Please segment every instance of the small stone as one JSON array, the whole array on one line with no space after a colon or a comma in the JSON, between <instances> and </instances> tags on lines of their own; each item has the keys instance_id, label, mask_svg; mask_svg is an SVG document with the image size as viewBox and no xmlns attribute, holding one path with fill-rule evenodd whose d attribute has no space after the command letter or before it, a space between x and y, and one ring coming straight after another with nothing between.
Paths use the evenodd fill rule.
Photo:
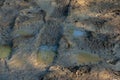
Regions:
<instances>
[{"instance_id":1,"label":"small stone","mask_svg":"<svg viewBox=\"0 0 120 80\"><path fill-rule=\"evenodd\" d=\"M99 78L102 80L107 80L111 79L111 76L109 72L107 71L101 71L99 74Z\"/></svg>"}]
</instances>

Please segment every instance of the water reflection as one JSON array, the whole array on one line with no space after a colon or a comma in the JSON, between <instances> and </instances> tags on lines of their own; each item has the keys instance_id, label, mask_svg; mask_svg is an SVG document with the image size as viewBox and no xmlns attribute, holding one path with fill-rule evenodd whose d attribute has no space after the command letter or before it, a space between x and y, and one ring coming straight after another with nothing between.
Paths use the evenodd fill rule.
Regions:
<instances>
[{"instance_id":1,"label":"water reflection","mask_svg":"<svg viewBox=\"0 0 120 80\"><path fill-rule=\"evenodd\" d=\"M73 35L74 37L78 37L86 35L85 34L85 32L80 30L74 30Z\"/></svg>"}]
</instances>

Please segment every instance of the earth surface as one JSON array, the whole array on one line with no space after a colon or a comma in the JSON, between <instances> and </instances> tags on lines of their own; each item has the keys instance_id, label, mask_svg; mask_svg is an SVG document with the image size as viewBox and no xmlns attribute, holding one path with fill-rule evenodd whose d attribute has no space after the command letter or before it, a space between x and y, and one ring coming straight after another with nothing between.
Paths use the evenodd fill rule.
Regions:
<instances>
[{"instance_id":1,"label":"earth surface","mask_svg":"<svg viewBox=\"0 0 120 80\"><path fill-rule=\"evenodd\" d=\"M120 0L0 0L0 80L120 80Z\"/></svg>"}]
</instances>

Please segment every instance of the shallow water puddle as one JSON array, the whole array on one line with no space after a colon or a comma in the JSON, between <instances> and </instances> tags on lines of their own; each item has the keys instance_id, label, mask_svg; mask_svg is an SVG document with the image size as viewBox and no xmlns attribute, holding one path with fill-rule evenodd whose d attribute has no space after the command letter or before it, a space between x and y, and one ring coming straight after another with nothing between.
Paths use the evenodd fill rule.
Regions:
<instances>
[{"instance_id":1,"label":"shallow water puddle","mask_svg":"<svg viewBox=\"0 0 120 80\"><path fill-rule=\"evenodd\" d=\"M84 36L85 34L85 32L80 30L74 30L73 32L73 36L76 37Z\"/></svg>"},{"instance_id":2,"label":"shallow water puddle","mask_svg":"<svg viewBox=\"0 0 120 80\"><path fill-rule=\"evenodd\" d=\"M47 50L56 51L58 47L56 46L52 46L42 45L44 46L40 46L40 50Z\"/></svg>"},{"instance_id":3,"label":"shallow water puddle","mask_svg":"<svg viewBox=\"0 0 120 80\"><path fill-rule=\"evenodd\" d=\"M52 63L56 54L54 51L48 50L46 51L39 51L38 56L37 54L37 59L38 63L43 64L44 64L48 65Z\"/></svg>"},{"instance_id":4,"label":"shallow water puddle","mask_svg":"<svg viewBox=\"0 0 120 80\"><path fill-rule=\"evenodd\" d=\"M40 46L40 49L37 56L37 62L41 64L45 64L48 65L52 63L56 54L55 50L56 51L57 50L57 46L52 46L42 45L44 46Z\"/></svg>"},{"instance_id":5,"label":"shallow water puddle","mask_svg":"<svg viewBox=\"0 0 120 80\"><path fill-rule=\"evenodd\" d=\"M49 50L49 47L47 46L40 46L40 49L43 50Z\"/></svg>"},{"instance_id":6,"label":"shallow water puddle","mask_svg":"<svg viewBox=\"0 0 120 80\"><path fill-rule=\"evenodd\" d=\"M0 59L3 58L7 58L9 56L11 51L11 47L9 46L0 46Z\"/></svg>"},{"instance_id":7,"label":"shallow water puddle","mask_svg":"<svg viewBox=\"0 0 120 80\"><path fill-rule=\"evenodd\" d=\"M76 54L76 58L79 64L83 64L86 63L84 64L89 63L96 63L102 60L100 58L98 55L86 53L78 53L80 54Z\"/></svg>"}]
</instances>

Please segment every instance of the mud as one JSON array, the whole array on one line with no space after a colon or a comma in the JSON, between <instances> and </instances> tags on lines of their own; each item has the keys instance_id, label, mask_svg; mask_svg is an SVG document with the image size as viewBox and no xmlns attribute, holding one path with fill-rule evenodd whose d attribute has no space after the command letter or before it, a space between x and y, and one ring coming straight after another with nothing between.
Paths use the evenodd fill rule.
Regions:
<instances>
[{"instance_id":1,"label":"mud","mask_svg":"<svg viewBox=\"0 0 120 80\"><path fill-rule=\"evenodd\" d=\"M120 80L120 0L1 0L0 3L0 80Z\"/></svg>"}]
</instances>

